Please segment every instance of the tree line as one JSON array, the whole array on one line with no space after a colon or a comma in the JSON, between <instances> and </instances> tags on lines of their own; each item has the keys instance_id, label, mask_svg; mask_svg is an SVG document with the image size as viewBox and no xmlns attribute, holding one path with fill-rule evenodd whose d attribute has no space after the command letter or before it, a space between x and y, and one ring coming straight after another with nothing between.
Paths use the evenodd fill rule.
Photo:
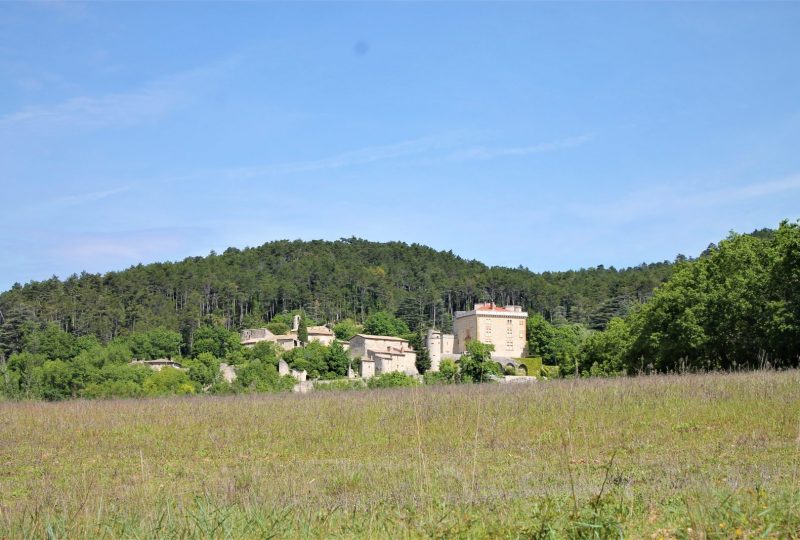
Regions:
<instances>
[{"instance_id":1,"label":"tree line","mask_svg":"<svg viewBox=\"0 0 800 540\"><path fill-rule=\"evenodd\" d=\"M119 273L76 276L18 285L0 296L0 384L6 397L48 399L287 390L296 382L277 373L279 358L317 379L344 378L352 363L340 345L326 347L314 342L285 353L267 342L248 350L240 345L239 329L267 325L276 335L288 332L294 315L301 315L300 333L309 326L329 322L338 338L346 341L358 332L406 337L418 353L418 368L423 374L430 365L422 334L433 325L450 331L453 310L471 308L474 301L517 302L528 310L528 356L538 356L564 376L611 375L692 370L797 367L800 362L800 225L784 221L777 229L742 235L734 233L693 260L679 255L675 263L661 263L622 270L597 268L572 272L534 274L524 269L493 268L421 246L397 243L379 244L353 239L330 242L275 242L256 248L171 263L138 266ZM428 382L482 381L495 373L485 349L474 349L460 365L443 364L442 374L425 376ZM156 371L131 363L132 359L177 358L187 369ZM223 382L218 368L221 361L235 366L238 377L234 385Z\"/></svg>"},{"instance_id":2,"label":"tree line","mask_svg":"<svg viewBox=\"0 0 800 540\"><path fill-rule=\"evenodd\" d=\"M380 310L395 314L413 331L435 325L449 331L455 310L464 310L481 301L520 305L554 323L579 323L600 329L614 316L624 315L631 307L649 298L654 288L668 279L674 268L670 262L647 264L622 270L601 267L564 272L535 273L522 268L489 267L481 263L416 244L371 242L353 238L330 242L279 241L241 250L232 247L223 253L173 262L139 265L118 272L73 275L63 280L56 278L16 285L0 295L0 324L7 320L30 320L40 325L53 324L76 336L94 335L103 344L132 333L163 327L180 333L189 350L197 329L207 323L235 330L266 325L282 314L300 309L314 320L335 323L349 318L362 325L370 314ZM6 357L19 348L19 342L6 332L1 344Z\"/></svg>"},{"instance_id":3,"label":"tree line","mask_svg":"<svg viewBox=\"0 0 800 540\"><path fill-rule=\"evenodd\" d=\"M560 366L563 374L605 375L708 370L730 370L765 368L797 368L800 364L800 224L783 221L776 231L760 231L746 235L732 233L717 245L713 245L696 260L684 260L678 263L671 278L657 289L647 302L634 306L626 316L610 318L603 331L593 331L580 324L555 325L535 314L528 322L528 351Z\"/></svg>"}]
</instances>

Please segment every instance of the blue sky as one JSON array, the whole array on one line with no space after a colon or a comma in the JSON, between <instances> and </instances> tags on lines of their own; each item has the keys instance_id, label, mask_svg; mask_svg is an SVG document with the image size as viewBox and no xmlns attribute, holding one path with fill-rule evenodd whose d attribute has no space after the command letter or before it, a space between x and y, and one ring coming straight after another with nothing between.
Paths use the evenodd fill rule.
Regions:
<instances>
[{"instance_id":1,"label":"blue sky","mask_svg":"<svg viewBox=\"0 0 800 540\"><path fill-rule=\"evenodd\" d=\"M284 239L359 237L422 243L492 264L555 270L603 265L619 267L697 254L732 230L744 232L800 216L800 3L609 3L448 3L326 4L208 3L48 3L0 4L0 287L84 270L99 272Z\"/></svg>"}]
</instances>

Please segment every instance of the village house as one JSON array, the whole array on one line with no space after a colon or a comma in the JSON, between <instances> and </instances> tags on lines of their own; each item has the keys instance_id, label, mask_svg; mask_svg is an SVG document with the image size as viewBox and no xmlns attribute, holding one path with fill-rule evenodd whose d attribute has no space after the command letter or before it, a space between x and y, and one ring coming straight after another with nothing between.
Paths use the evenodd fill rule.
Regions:
<instances>
[{"instance_id":1,"label":"village house","mask_svg":"<svg viewBox=\"0 0 800 540\"><path fill-rule=\"evenodd\" d=\"M266 328L246 329L241 332L241 343L246 347L254 347L258 342L266 341L275 343L284 350L291 350L301 345L298 337L300 320L300 316L296 315L293 319L293 326L289 333L280 335L273 334L270 330ZM312 326L307 328L308 342L316 341L326 346L331 345L335 340L335 336L332 330L325 326Z\"/></svg>"},{"instance_id":2,"label":"village house","mask_svg":"<svg viewBox=\"0 0 800 540\"><path fill-rule=\"evenodd\" d=\"M349 352L350 358L361 361L361 378L368 378L390 372L400 372L410 375L417 375L418 371L416 367L416 354L407 340L398 337L358 334L350 340Z\"/></svg>"}]
</instances>

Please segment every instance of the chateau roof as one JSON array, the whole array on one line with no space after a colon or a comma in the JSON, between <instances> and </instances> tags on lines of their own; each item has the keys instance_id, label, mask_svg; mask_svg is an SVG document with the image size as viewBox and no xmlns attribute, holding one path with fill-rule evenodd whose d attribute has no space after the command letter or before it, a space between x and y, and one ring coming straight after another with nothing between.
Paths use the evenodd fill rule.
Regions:
<instances>
[{"instance_id":1,"label":"chateau roof","mask_svg":"<svg viewBox=\"0 0 800 540\"><path fill-rule=\"evenodd\" d=\"M497 306L493 304L483 304L475 308L476 311L491 311L508 312L512 312L512 311L502 306Z\"/></svg>"},{"instance_id":2,"label":"chateau roof","mask_svg":"<svg viewBox=\"0 0 800 540\"><path fill-rule=\"evenodd\" d=\"M527 312L523 311L521 307L513 305L499 306L493 303L477 303L471 311L455 311L455 319L471 315L481 315L490 316L494 315L515 318L527 318Z\"/></svg>"}]
</instances>

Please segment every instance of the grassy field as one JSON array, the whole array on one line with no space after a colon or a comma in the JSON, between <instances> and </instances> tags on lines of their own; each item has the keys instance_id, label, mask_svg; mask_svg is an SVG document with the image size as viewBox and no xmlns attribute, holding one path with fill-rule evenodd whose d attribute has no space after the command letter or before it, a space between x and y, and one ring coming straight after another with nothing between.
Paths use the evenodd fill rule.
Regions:
<instances>
[{"instance_id":1,"label":"grassy field","mask_svg":"<svg viewBox=\"0 0 800 540\"><path fill-rule=\"evenodd\" d=\"M446 386L376 391L328 392L309 395L267 395L50 403L0 403L0 538L268 538L272 537L499 538L800 538L800 373L792 371L545 382L529 385Z\"/></svg>"}]
</instances>

